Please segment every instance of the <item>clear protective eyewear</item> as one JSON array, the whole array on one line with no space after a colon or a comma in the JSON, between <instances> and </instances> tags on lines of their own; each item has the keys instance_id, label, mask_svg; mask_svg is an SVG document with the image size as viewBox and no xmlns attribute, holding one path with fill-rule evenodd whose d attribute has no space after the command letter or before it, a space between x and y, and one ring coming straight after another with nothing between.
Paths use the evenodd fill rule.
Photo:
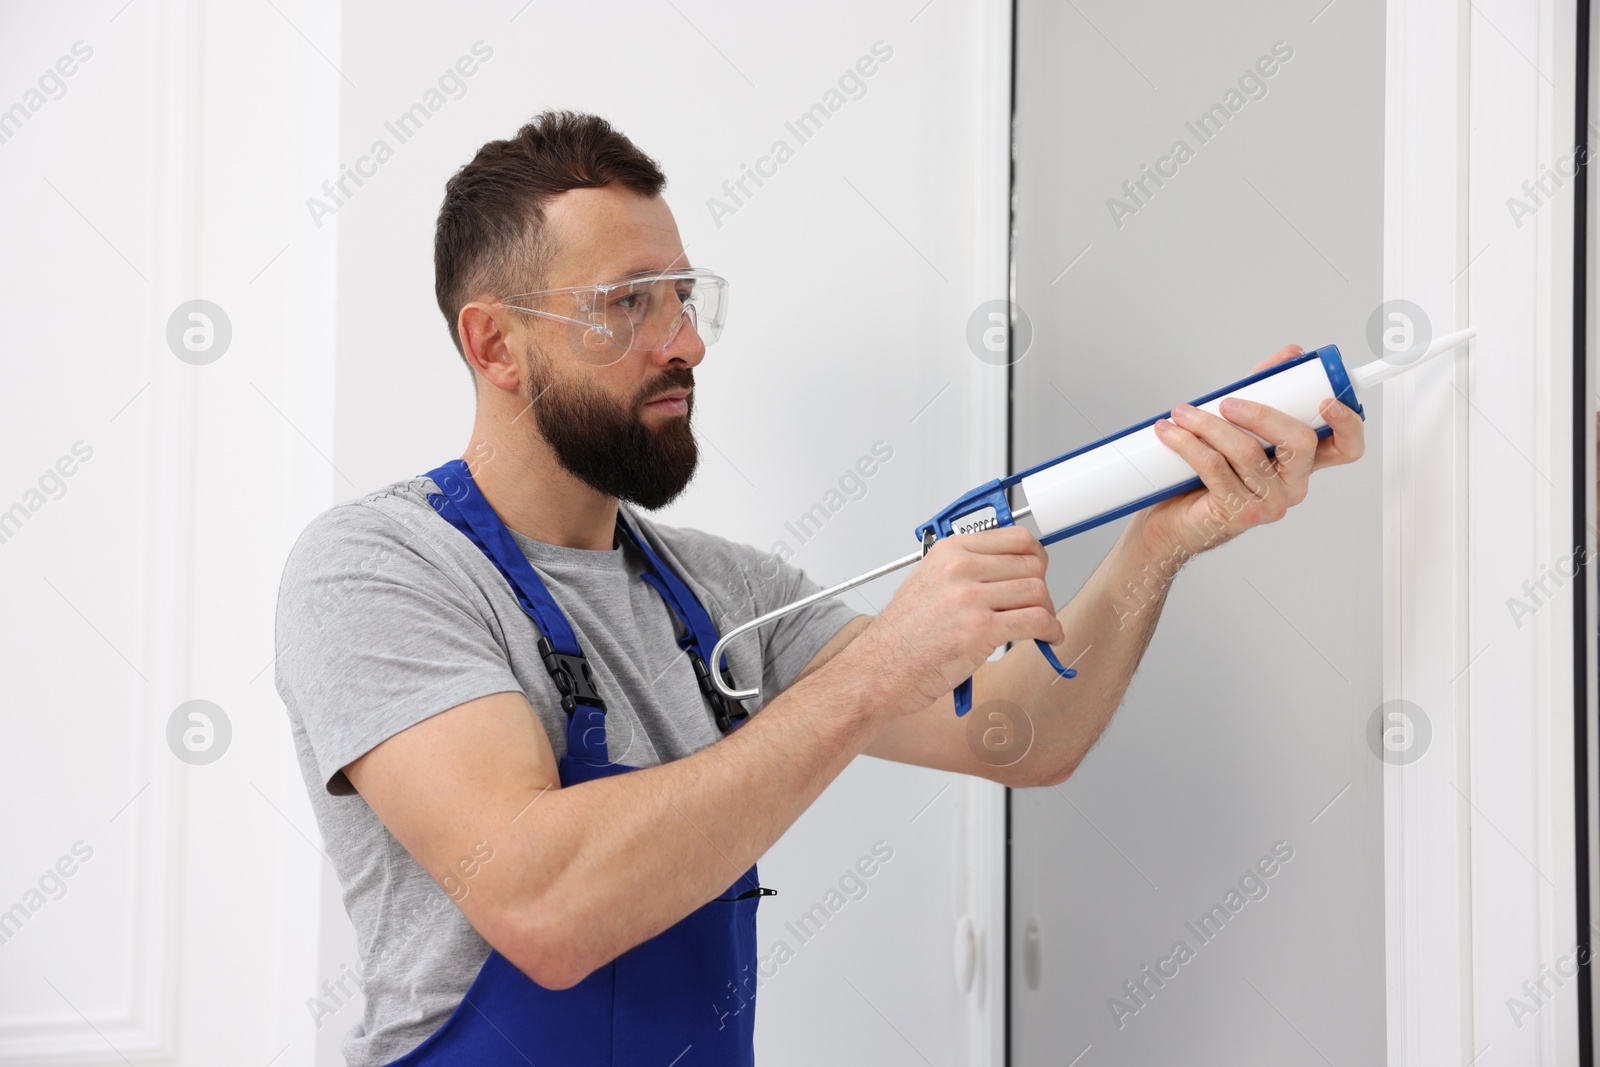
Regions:
<instances>
[{"instance_id":1,"label":"clear protective eyewear","mask_svg":"<svg viewBox=\"0 0 1600 1067\"><path fill-rule=\"evenodd\" d=\"M728 306L728 281L705 268L679 268L640 273L612 282L531 292L504 297L499 306L568 324L567 336L570 349L585 362L599 367L613 364L631 351L657 352L672 343L686 320L707 347L720 337ZM569 298L571 314L526 305L538 299L559 308Z\"/></svg>"}]
</instances>

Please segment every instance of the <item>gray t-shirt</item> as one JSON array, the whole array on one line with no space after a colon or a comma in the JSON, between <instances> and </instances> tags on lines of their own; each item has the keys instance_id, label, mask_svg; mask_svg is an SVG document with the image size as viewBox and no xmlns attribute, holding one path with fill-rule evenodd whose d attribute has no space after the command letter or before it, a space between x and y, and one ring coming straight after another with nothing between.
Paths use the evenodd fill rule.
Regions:
<instances>
[{"instance_id":1,"label":"gray t-shirt","mask_svg":"<svg viewBox=\"0 0 1600 1067\"><path fill-rule=\"evenodd\" d=\"M287 558L277 602L275 680L288 712L299 764L358 939L365 1014L346 1039L344 1051L352 1067L385 1064L415 1047L444 1022L470 986L490 950L438 883L406 851L351 786L341 768L389 737L433 715L487 694L520 690L538 715L558 758L566 751L565 719L557 689L537 654L538 632L491 561L426 502L434 483L419 476L329 509L310 522ZM631 544L591 551L543 543L511 532L569 620L607 706L609 754L617 762L643 768L685 757L721 738L678 637L678 623L658 593L638 577L643 560ZM797 567L710 533L659 524L622 505L635 530L697 595L720 633L819 588ZM726 655L733 680L746 688L759 678L766 700L778 694L857 611L832 598L731 643Z\"/></svg>"}]
</instances>

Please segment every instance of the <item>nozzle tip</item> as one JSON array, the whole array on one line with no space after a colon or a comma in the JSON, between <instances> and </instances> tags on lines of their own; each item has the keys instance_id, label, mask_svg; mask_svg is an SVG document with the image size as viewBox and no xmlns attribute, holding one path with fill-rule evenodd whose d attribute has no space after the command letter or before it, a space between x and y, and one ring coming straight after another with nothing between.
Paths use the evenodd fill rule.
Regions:
<instances>
[{"instance_id":1,"label":"nozzle tip","mask_svg":"<svg viewBox=\"0 0 1600 1067\"><path fill-rule=\"evenodd\" d=\"M1404 362L1397 362L1381 359L1349 372L1352 384L1359 392L1413 369L1436 356L1471 340L1477 336L1476 327L1469 327L1436 337L1420 355Z\"/></svg>"}]
</instances>

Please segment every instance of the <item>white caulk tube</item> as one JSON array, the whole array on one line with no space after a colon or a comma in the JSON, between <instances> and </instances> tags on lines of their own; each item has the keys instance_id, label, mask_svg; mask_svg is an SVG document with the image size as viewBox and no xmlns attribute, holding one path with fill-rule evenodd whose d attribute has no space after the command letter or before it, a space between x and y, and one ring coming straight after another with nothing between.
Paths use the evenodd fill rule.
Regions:
<instances>
[{"instance_id":1,"label":"white caulk tube","mask_svg":"<svg viewBox=\"0 0 1600 1067\"><path fill-rule=\"evenodd\" d=\"M1047 462L1016 476L1045 544L1078 533L1202 484L1186 461L1156 436L1154 423L1170 416L1170 411L1084 448ZM1358 399L1381 383L1475 337L1475 329L1469 328L1437 338L1419 357L1406 362L1378 361L1347 371L1336 346L1327 346L1249 377L1194 402L1193 406L1220 416L1219 403L1229 395L1252 400L1282 411L1316 429L1321 437L1332 431L1320 414L1321 403L1333 396L1365 416Z\"/></svg>"}]
</instances>

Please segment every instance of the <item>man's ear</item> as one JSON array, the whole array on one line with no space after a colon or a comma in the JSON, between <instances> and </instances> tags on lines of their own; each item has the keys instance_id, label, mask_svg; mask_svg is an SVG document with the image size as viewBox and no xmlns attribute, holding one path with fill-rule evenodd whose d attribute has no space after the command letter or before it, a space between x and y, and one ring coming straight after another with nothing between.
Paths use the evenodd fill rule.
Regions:
<instances>
[{"instance_id":1,"label":"man's ear","mask_svg":"<svg viewBox=\"0 0 1600 1067\"><path fill-rule=\"evenodd\" d=\"M514 393L522 387L522 371L511 349L510 326L510 312L485 301L475 300L464 305L458 314L457 327L465 358L476 373L482 375L491 385Z\"/></svg>"}]
</instances>

